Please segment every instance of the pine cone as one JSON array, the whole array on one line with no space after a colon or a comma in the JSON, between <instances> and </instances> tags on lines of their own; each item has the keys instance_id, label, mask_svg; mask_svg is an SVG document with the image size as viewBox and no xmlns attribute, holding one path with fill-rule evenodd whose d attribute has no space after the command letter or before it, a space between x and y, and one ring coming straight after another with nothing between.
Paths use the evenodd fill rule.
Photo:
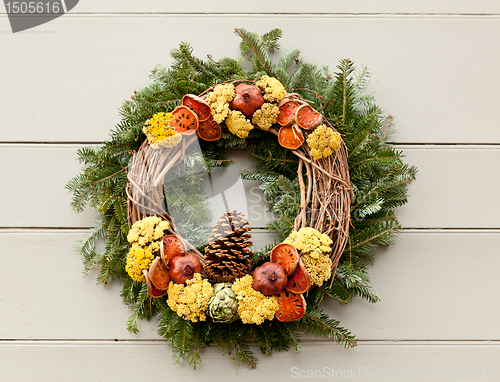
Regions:
<instances>
[{"instance_id":1,"label":"pine cone","mask_svg":"<svg viewBox=\"0 0 500 382\"><path fill-rule=\"evenodd\" d=\"M205 265L204 269L209 279L215 282L231 282L249 273L251 269L252 265L251 257L254 253L247 247L251 247L253 243L249 240L252 234L246 233L252 229L244 226L248 224L243 212L229 211L222 215L216 224L209 239L209 246L205 248Z\"/></svg>"}]
</instances>

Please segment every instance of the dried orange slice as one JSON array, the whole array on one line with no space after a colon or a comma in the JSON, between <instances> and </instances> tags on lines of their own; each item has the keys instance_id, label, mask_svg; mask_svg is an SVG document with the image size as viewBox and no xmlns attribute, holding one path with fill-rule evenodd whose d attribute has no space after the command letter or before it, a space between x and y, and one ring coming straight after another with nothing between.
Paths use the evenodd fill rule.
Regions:
<instances>
[{"instance_id":1,"label":"dried orange slice","mask_svg":"<svg viewBox=\"0 0 500 382\"><path fill-rule=\"evenodd\" d=\"M280 128L278 136L278 140L280 145L286 148L294 150L300 147L305 140L300 129L296 124L291 124L293 125L282 127Z\"/></svg>"},{"instance_id":2,"label":"dried orange slice","mask_svg":"<svg viewBox=\"0 0 500 382\"><path fill-rule=\"evenodd\" d=\"M195 112L186 106L179 106L172 111L172 118L170 124L176 132L187 135L190 135L195 133L199 126L199 121L197 116Z\"/></svg>"},{"instance_id":3,"label":"dried orange slice","mask_svg":"<svg viewBox=\"0 0 500 382\"><path fill-rule=\"evenodd\" d=\"M198 136L202 139L208 141L216 141L222 137L222 130L219 124L212 119L211 115L210 118L205 121L200 122L199 127L197 131Z\"/></svg>"},{"instance_id":4,"label":"dried orange slice","mask_svg":"<svg viewBox=\"0 0 500 382\"><path fill-rule=\"evenodd\" d=\"M287 276L290 276L295 270L299 262L300 257L296 249L292 245L283 243L274 247L270 255L270 261L282 265L284 268Z\"/></svg>"},{"instance_id":5,"label":"dried orange slice","mask_svg":"<svg viewBox=\"0 0 500 382\"><path fill-rule=\"evenodd\" d=\"M278 309L276 312L276 317L279 321L284 322L289 322L298 320L303 317L306 311L306 302L302 294L295 294L285 290L280 294L276 297L278 304Z\"/></svg>"},{"instance_id":6,"label":"dried orange slice","mask_svg":"<svg viewBox=\"0 0 500 382\"><path fill-rule=\"evenodd\" d=\"M147 291L148 295L154 298L158 298L161 297L167 293L167 291L158 289L154 286L150 279L150 276L148 270L143 270L143 273L145 277L147 285Z\"/></svg>"},{"instance_id":7,"label":"dried orange slice","mask_svg":"<svg viewBox=\"0 0 500 382\"><path fill-rule=\"evenodd\" d=\"M304 293L310 288L311 282L309 273L306 268L301 259L300 259L296 269L288 279L288 283L286 284L285 289L289 291L297 294Z\"/></svg>"},{"instance_id":8,"label":"dried orange slice","mask_svg":"<svg viewBox=\"0 0 500 382\"><path fill-rule=\"evenodd\" d=\"M163 237L163 253L161 253L161 257L164 265L168 268L170 264L171 259L176 256L183 256L186 254L187 250L183 242L175 235L167 235Z\"/></svg>"},{"instance_id":9,"label":"dried orange slice","mask_svg":"<svg viewBox=\"0 0 500 382\"><path fill-rule=\"evenodd\" d=\"M201 98L195 95L190 94L186 94L182 99L182 105L187 107L193 110L196 114L200 123L207 120L211 117L211 111L210 107L207 102L206 102Z\"/></svg>"},{"instance_id":10,"label":"dried orange slice","mask_svg":"<svg viewBox=\"0 0 500 382\"><path fill-rule=\"evenodd\" d=\"M310 130L321 124L322 120L322 115L311 107L310 105L301 105L298 109L295 115L295 120L300 127L307 130Z\"/></svg>"},{"instance_id":11,"label":"dried orange slice","mask_svg":"<svg viewBox=\"0 0 500 382\"><path fill-rule=\"evenodd\" d=\"M299 108L299 104L296 102L291 100L286 102L279 106L279 113L277 117L277 123L281 126L287 126L291 124L294 120L294 117L298 108Z\"/></svg>"},{"instance_id":12,"label":"dried orange slice","mask_svg":"<svg viewBox=\"0 0 500 382\"><path fill-rule=\"evenodd\" d=\"M149 270L150 279L153 284L157 289L162 290L167 290L169 285L170 280L168 276L168 271L162 261L160 257L157 257L154 261Z\"/></svg>"}]
</instances>

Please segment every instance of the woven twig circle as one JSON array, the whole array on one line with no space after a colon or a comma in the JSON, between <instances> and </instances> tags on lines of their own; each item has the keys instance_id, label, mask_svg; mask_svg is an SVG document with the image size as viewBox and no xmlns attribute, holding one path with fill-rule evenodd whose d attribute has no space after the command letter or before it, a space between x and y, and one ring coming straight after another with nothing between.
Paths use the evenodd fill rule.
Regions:
<instances>
[{"instance_id":1,"label":"woven twig circle","mask_svg":"<svg viewBox=\"0 0 500 382\"><path fill-rule=\"evenodd\" d=\"M352 197L347 157L347 148L342 140L341 147L332 154L322 159L316 160L312 157L309 146L305 144L291 152L298 157L298 178L300 186L300 206L292 229L296 231L304 227L310 227L329 236L333 241L330 257L332 261L332 270L335 274L338 263L348 241L350 220L350 209ZM163 188L163 182L166 175L177 165L183 161L186 154L186 150L198 139L196 135L184 135L180 144L171 148L152 149L145 140L130 162L127 176L128 182L126 190L128 199L127 204L128 221L130 225L147 216L158 216L170 223L169 233L177 235L187 246L194 253L203 261L203 255L192 245L182 238L175 225L174 219L166 212ZM327 119L323 117L321 122L336 131ZM272 127L268 132L278 137L278 131ZM305 103L295 95L291 95L296 100ZM305 138L309 135L309 131L303 131Z\"/></svg>"}]
</instances>

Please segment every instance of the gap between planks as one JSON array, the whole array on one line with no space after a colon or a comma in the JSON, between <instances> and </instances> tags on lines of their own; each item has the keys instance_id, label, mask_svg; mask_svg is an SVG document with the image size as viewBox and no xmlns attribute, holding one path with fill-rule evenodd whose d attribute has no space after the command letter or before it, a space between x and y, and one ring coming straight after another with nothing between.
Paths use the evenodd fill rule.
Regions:
<instances>
[{"instance_id":1,"label":"gap between planks","mask_svg":"<svg viewBox=\"0 0 500 382\"><path fill-rule=\"evenodd\" d=\"M139 344L146 345L158 344L162 346L168 341L164 339L151 339L149 340L139 339L49 339L0 339L0 345L47 345L57 346L58 345L70 345L74 344L83 345L107 345L111 343L119 343L123 345L135 345ZM500 340L358 340L358 345L367 346L393 345L400 346L456 346L500 346ZM303 338L300 343L309 345L320 344L332 341L327 339L307 339ZM252 341L244 341L250 345L257 345Z\"/></svg>"},{"instance_id":2,"label":"gap between planks","mask_svg":"<svg viewBox=\"0 0 500 382\"><path fill-rule=\"evenodd\" d=\"M480 234L489 233L496 234L500 233L500 228L421 228L413 228L410 227L406 228L402 228L402 233L407 233L414 234L423 233L427 234L431 233L435 234L446 233L475 234ZM85 234L94 227L0 227L0 234L29 232L34 233L59 233L68 233L68 232ZM275 233L275 231L262 227L252 227L252 231L256 231L259 233Z\"/></svg>"},{"instance_id":3,"label":"gap between planks","mask_svg":"<svg viewBox=\"0 0 500 382\"><path fill-rule=\"evenodd\" d=\"M354 17L359 18L418 18L420 19L425 17L430 18L481 19L493 19L500 18L500 13L403 13L364 13L346 12L334 13L330 12L326 13L313 12L307 13L298 12L280 13L250 12L243 13L233 12L137 12L70 12L64 16L75 18L84 17L162 17L166 16L187 17L244 17L253 18L257 17L274 18L350 18ZM0 13L0 17L7 17L5 11Z\"/></svg>"},{"instance_id":4,"label":"gap between planks","mask_svg":"<svg viewBox=\"0 0 500 382\"><path fill-rule=\"evenodd\" d=\"M387 145L400 149L409 148L425 149L429 148L436 149L447 149L451 148L468 149L500 148L500 142L467 143L453 142L442 143L432 142L388 142ZM11 146L15 147L30 146L69 146L67 147L77 146L75 147L101 145L107 142L103 141L28 141L0 141L0 146ZM227 148L223 150L229 150L240 151L245 149L231 148Z\"/></svg>"}]
</instances>

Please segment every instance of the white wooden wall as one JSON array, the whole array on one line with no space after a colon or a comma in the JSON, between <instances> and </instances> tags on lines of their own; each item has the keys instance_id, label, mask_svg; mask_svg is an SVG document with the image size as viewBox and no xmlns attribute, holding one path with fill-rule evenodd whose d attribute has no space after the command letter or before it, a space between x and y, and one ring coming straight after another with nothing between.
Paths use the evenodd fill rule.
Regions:
<instances>
[{"instance_id":1,"label":"white wooden wall","mask_svg":"<svg viewBox=\"0 0 500 382\"><path fill-rule=\"evenodd\" d=\"M102 381L163 380L190 381L198 379L228 381L258 379L284 381L310 376L306 370L321 370L323 379L329 377L324 367L357 380L453 380L500 379L500 308L497 302L500 290L500 205L496 199L500 185L500 128L497 115L500 102L500 3L496 0L395 0L263 1L183 1L82 0L70 14L28 31L12 34L5 12L0 15L0 249L2 276L0 280L0 381ZM83 145L102 142L119 118L116 109L133 91L147 84L149 71L158 63L170 65L169 51L181 41L190 41L197 56L237 57L239 39L232 32L235 26L262 33L276 27L283 29L282 52L298 47L306 61L334 66L343 57L373 68L371 87L380 106L397 117L396 144L419 169L417 181L410 186L410 203L398 212L405 229L395 246L381 251L371 271L372 284L383 300L375 306L360 300L344 307L330 301L325 309L360 338L358 347L347 351L331 343L307 336L301 355L289 352L261 358L257 370L236 369L214 349L205 350L202 367L194 373L189 365L172 366L170 348L156 335L156 322L141 322L139 335L127 333L124 322L130 313L119 297L120 285L101 286L82 276L82 263L72 245L96 219L91 211L76 216L69 208L70 197L63 187L80 170L75 151Z\"/></svg>"}]
</instances>

